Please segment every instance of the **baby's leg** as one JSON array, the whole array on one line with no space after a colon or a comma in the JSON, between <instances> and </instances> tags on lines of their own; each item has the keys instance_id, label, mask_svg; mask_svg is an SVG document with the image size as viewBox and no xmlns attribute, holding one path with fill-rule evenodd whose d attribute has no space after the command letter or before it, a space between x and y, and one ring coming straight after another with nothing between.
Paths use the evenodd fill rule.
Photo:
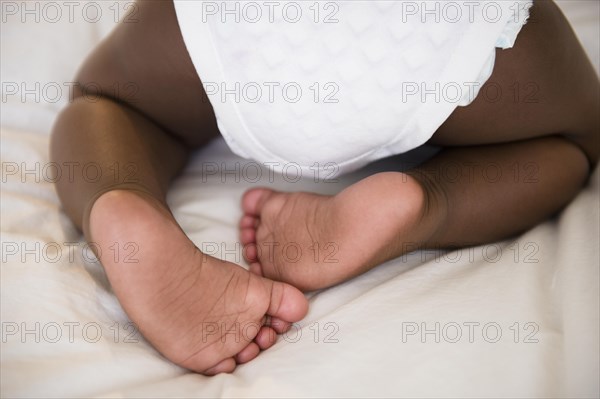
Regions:
<instances>
[{"instance_id":1,"label":"baby's leg","mask_svg":"<svg viewBox=\"0 0 600 399\"><path fill-rule=\"evenodd\" d=\"M252 275L240 267L203 255L185 235L171 214L165 199L169 184L186 162L189 149L203 144L218 133L210 104L204 100L202 86L182 41L172 3L167 1L136 2L138 22L122 23L114 32L88 59L77 79L81 86L76 98L59 117L52 134L51 155L53 161L65 165L92 165L99 174L66 176L57 182L57 190L66 212L84 232L87 239L96 243L97 252L117 297L129 316L148 340L169 359L192 370L209 374L232 371L236 364L248 361L274 343L274 331L282 332L293 322L303 317L307 310L305 297L296 288Z\"/></svg>"},{"instance_id":2,"label":"baby's leg","mask_svg":"<svg viewBox=\"0 0 600 399\"><path fill-rule=\"evenodd\" d=\"M466 107L459 107L438 130L429 142L444 146L464 146L503 143L548 136L561 136L569 139L580 147L593 164L600 153L599 139L600 121L599 117L600 101L598 78L594 69L568 22L556 4L551 1L535 1L531 11L531 17L521 31L513 48L496 51L496 61L493 73L473 103Z\"/></svg>"},{"instance_id":3,"label":"baby's leg","mask_svg":"<svg viewBox=\"0 0 600 399\"><path fill-rule=\"evenodd\" d=\"M341 282L403 253L423 247L435 248L473 245L502 239L531 227L555 213L575 196L587 178L590 164L595 165L599 152L599 88L597 76L569 25L553 2L537 0L531 11L531 19L521 32L512 50L498 50L494 73L471 106L457 109L429 142L447 147L435 157L406 175L395 172L382 173L363 180L331 198L304 193L285 194L263 189L248 191L242 203L245 213L240 224L241 241L247 245L246 257L255 273L295 284L304 289L318 289ZM289 254L282 250L287 247L293 249Z\"/></svg>"},{"instance_id":4,"label":"baby's leg","mask_svg":"<svg viewBox=\"0 0 600 399\"><path fill-rule=\"evenodd\" d=\"M104 250L100 258L114 291L125 311L147 340L166 357L179 365L201 373L212 374L232 371L238 363L248 362L275 342L275 332L285 332L290 322L300 320L307 311L306 299L298 290L288 285L259 277L232 263L219 260L201 253L174 221L168 210L152 197L129 190L113 190L101 196L94 204L90 218L90 235L97 246ZM116 245L121 252L113 251Z\"/></svg>"},{"instance_id":5,"label":"baby's leg","mask_svg":"<svg viewBox=\"0 0 600 399\"><path fill-rule=\"evenodd\" d=\"M438 244L478 242L500 239L528 228L556 212L573 198L585 182L590 171L596 164L600 153L600 87L597 75L568 22L553 1L534 1L530 20L522 29L513 48L508 50L498 50L494 72L473 103L466 107L457 109L429 141L447 148L425 165L416 170L415 174L432 184L450 206L444 226L436 238ZM457 180L443 179L441 171L455 169L458 164L462 178ZM470 220L479 221L469 225Z\"/></svg>"}]
</instances>

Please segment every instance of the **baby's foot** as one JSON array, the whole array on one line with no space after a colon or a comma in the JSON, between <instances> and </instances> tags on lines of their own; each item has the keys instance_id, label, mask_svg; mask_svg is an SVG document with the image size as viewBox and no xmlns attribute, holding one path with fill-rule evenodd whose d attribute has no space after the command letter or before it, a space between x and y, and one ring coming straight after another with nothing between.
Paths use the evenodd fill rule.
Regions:
<instances>
[{"instance_id":1,"label":"baby's foot","mask_svg":"<svg viewBox=\"0 0 600 399\"><path fill-rule=\"evenodd\" d=\"M244 215L240 222L240 239L245 247L244 254L252 272L273 279L289 283L303 290L313 290L328 287L360 274L383 262L414 248L431 230L430 226L419 226L424 208L424 192L420 185L411 177L401 173L392 172L374 175L353 185L335 196L325 196L307 193L284 193L262 188L247 191L242 200Z\"/></svg>"},{"instance_id":2,"label":"baby's foot","mask_svg":"<svg viewBox=\"0 0 600 399\"><path fill-rule=\"evenodd\" d=\"M234 264L203 255L187 237L164 207L145 195L124 191L114 191L103 195L95 202L90 218L91 236L102 251L101 260L114 290L123 308L148 341L166 357L179 365L203 374L214 374L233 371L237 364L252 360L261 350L270 347L276 340L276 332L280 333L289 328L289 323L302 319L307 311L307 303L302 293L292 286L257 276ZM115 245L121 249L119 257L113 249Z\"/></svg>"}]
</instances>

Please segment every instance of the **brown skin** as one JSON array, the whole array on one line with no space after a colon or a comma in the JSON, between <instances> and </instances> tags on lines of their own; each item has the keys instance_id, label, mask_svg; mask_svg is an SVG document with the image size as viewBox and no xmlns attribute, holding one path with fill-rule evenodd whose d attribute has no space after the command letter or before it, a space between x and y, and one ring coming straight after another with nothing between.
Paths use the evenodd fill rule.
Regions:
<instances>
[{"instance_id":1,"label":"brown skin","mask_svg":"<svg viewBox=\"0 0 600 399\"><path fill-rule=\"evenodd\" d=\"M366 179L328 201L336 204L346 197L345 207L363 188L387 190L400 201L406 187L392 184L401 177L417 183L411 189L419 216L418 229L408 229L403 220L399 220L395 236L387 242L387 247L349 272L300 286L307 289L329 286L362 272L406 251L405 242L418 242L424 247L457 246L494 241L523 231L557 212L573 198L584 184L600 153L600 103L598 78L570 27L554 3L538 0L532 9L530 22L523 28L513 49L498 50L494 73L481 92L492 84L500 85L503 94L498 102L491 102L481 95L469 106L458 108L431 138L430 143L446 147L440 154L407 175L390 172ZM51 157L54 162L97 162L105 172L115 163L136 165L134 182L115 181L112 173L104 173L100 182L89 183L80 178L73 182L63 179L57 183L57 189L66 212L84 232L88 240L94 239L90 215L93 209L97 221L111 211L111 200L95 201L109 191L117 198L119 193L144 192L143 198L173 224L177 225L166 204L165 197L170 183L186 163L190 149L198 148L218 134L214 114L184 45L171 1L145 1L139 3L138 23L122 24L88 57L77 78L84 90L92 82L100 85L103 96L100 101L92 102L80 96L60 114L52 135ZM535 104L514 100L514 82L520 83L522 100L531 92L530 82L537 88ZM500 180L492 183L483 178L482 170L490 164L498 165L503 172ZM436 178L436 172L444 169L460 167L462 177L458 179ZM123 89L118 96L110 96L116 83L122 87L131 82L139 89L133 98ZM122 281L118 269L108 266L107 271L111 282ZM128 219L125 215L114 222L127 226L138 221ZM231 367L220 366L210 372L231 371ZM127 302L125 290L117 293L121 302ZM521 172L515 180L515 163Z\"/></svg>"},{"instance_id":2,"label":"brown skin","mask_svg":"<svg viewBox=\"0 0 600 399\"><path fill-rule=\"evenodd\" d=\"M553 215L571 200L585 183L590 170L598 161L600 132L599 115L600 104L598 78L568 23L553 1L539 1L532 7L530 20L520 33L513 49L497 51L494 72L470 106L457 108L428 142L445 147L434 158L405 174L394 172L376 174L353 185L332 198L304 193L285 194L263 189L249 191L242 200L244 215L240 224L240 241L248 248L244 253L252 271L263 276L290 283L304 290L313 290L335 285L407 252L422 248L440 249L481 244L503 239L523 231ZM314 261L312 256L305 256L292 264L281 251L271 250L273 242L285 243L291 241L301 246L303 254L314 254L315 242L324 247L329 243L335 244L335 251L322 251L321 256L335 254L335 262ZM515 84L519 85L519 101L515 100ZM491 102L498 91L503 94Z\"/></svg>"},{"instance_id":3,"label":"brown skin","mask_svg":"<svg viewBox=\"0 0 600 399\"><path fill-rule=\"evenodd\" d=\"M153 346L171 361L190 370L209 375L233 371L237 364L248 362L275 343L277 333L286 332L292 322L300 321L307 312L307 301L303 294L292 286L257 276L235 265L202 254L180 228L166 204L166 194L170 183L185 164L191 149L199 147L218 135L214 114L183 43L172 2L162 1L139 1L136 17L140 22L119 25L107 39L96 48L82 67L77 79L82 89L76 93L76 98L60 115L53 130L51 142L51 158L60 164L74 162L84 165L94 163L100 167L102 178L92 183L82 174L75 174L75 180L61 179L57 182L57 190L67 215L102 252L99 257L119 301L130 318ZM100 86L100 99L85 94ZM113 257L110 248L118 245L122 255ZM139 90L132 96L131 83ZM119 169L119 178L115 178L115 165Z\"/></svg>"},{"instance_id":4,"label":"brown skin","mask_svg":"<svg viewBox=\"0 0 600 399\"><path fill-rule=\"evenodd\" d=\"M462 170L463 178L456 181L442 179L431 183L434 203L446 203L445 220L432 241L438 246L483 243L504 238L522 231L549 217L569 202L585 183L591 170L597 163L600 153L600 87L596 73L569 24L553 1L535 1L531 11L531 17L520 33L514 48L507 50L497 50L494 71L483 91L491 84L499 85L503 94L498 102L491 102L481 95L468 107L458 108L431 138L430 143L449 147L414 173L423 176L431 176L428 170L440 170L447 164L475 165L473 182L466 166ZM493 183L483 178L482 169L493 163L502 167L502 180ZM521 86L520 101L515 101L513 95L515 82ZM519 169L519 177L515 180L515 164ZM537 92L528 97L534 87Z\"/></svg>"},{"instance_id":5,"label":"brown skin","mask_svg":"<svg viewBox=\"0 0 600 399\"><path fill-rule=\"evenodd\" d=\"M53 131L51 145L51 158L58 162L98 162L103 172L103 180L92 184L87 183L79 173L74 183L62 178L57 184L58 192L66 212L78 227L88 235L87 219L94 201L104 192L118 188L140 190L150 194L166 206L165 197L169 184L186 163L191 149L200 147L219 134L214 113L186 49L178 25L172 2L152 0L137 3L136 23L122 23L90 55L81 68L76 80L80 89L75 91L75 100L60 114ZM120 179L116 180L112 172L116 163L120 166ZM102 95L95 101L98 86ZM126 169L128 164L135 165L133 169ZM116 92L115 85L121 89Z\"/></svg>"}]
</instances>

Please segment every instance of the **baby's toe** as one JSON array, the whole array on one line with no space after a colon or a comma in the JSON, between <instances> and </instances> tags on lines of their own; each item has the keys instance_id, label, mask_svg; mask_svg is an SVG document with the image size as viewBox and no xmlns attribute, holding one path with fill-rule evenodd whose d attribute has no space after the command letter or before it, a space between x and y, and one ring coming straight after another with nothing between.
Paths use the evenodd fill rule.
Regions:
<instances>
[{"instance_id":1,"label":"baby's toe","mask_svg":"<svg viewBox=\"0 0 600 399\"><path fill-rule=\"evenodd\" d=\"M239 364L247 363L257 357L260 351L260 348L256 342L251 342L235 356L235 361Z\"/></svg>"},{"instance_id":2,"label":"baby's toe","mask_svg":"<svg viewBox=\"0 0 600 399\"><path fill-rule=\"evenodd\" d=\"M250 272L259 276L263 276L262 266L258 262L254 262L250 264L249 269ZM247 258L247 261L250 256L250 254L246 254Z\"/></svg>"},{"instance_id":3,"label":"baby's toe","mask_svg":"<svg viewBox=\"0 0 600 399\"><path fill-rule=\"evenodd\" d=\"M252 189L245 192L242 198L242 208L244 212L248 215L255 216L259 216L261 212L264 205L268 199L275 191L269 189L263 188L255 188L257 189Z\"/></svg>"},{"instance_id":4,"label":"baby's toe","mask_svg":"<svg viewBox=\"0 0 600 399\"><path fill-rule=\"evenodd\" d=\"M292 323L280 319L275 317L271 317L268 323L268 327L272 328L276 333L281 334L286 332L291 329Z\"/></svg>"},{"instance_id":5,"label":"baby's toe","mask_svg":"<svg viewBox=\"0 0 600 399\"><path fill-rule=\"evenodd\" d=\"M259 223L259 219L257 217L250 215L245 215L240 219L240 223L239 225L240 229L247 228L257 228Z\"/></svg>"},{"instance_id":6,"label":"baby's toe","mask_svg":"<svg viewBox=\"0 0 600 399\"><path fill-rule=\"evenodd\" d=\"M255 243L256 237L256 231L255 229L250 227L245 227L247 228L242 228L240 231L240 240L243 246L244 245L248 245L254 243Z\"/></svg>"},{"instance_id":7,"label":"baby's toe","mask_svg":"<svg viewBox=\"0 0 600 399\"><path fill-rule=\"evenodd\" d=\"M269 348L274 345L277 340L277 333L271 327L263 326L255 337L254 342L259 346L261 350L265 350Z\"/></svg>"},{"instance_id":8,"label":"baby's toe","mask_svg":"<svg viewBox=\"0 0 600 399\"><path fill-rule=\"evenodd\" d=\"M235 360L232 356L231 358L227 358L223 360L216 365L203 372L203 374L208 375L215 375L221 373L230 373L234 371L237 365Z\"/></svg>"},{"instance_id":9,"label":"baby's toe","mask_svg":"<svg viewBox=\"0 0 600 399\"><path fill-rule=\"evenodd\" d=\"M263 278L263 282L270 288L271 298L267 314L274 318L291 322L295 322L300 320L308 313L308 302L303 293L296 288L288 284Z\"/></svg>"}]
</instances>

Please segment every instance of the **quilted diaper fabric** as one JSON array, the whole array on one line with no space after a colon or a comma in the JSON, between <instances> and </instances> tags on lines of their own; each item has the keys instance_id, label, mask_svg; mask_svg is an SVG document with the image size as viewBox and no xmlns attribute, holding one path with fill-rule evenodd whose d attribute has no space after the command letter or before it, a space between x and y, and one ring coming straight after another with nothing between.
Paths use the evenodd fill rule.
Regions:
<instances>
[{"instance_id":1,"label":"quilted diaper fabric","mask_svg":"<svg viewBox=\"0 0 600 399\"><path fill-rule=\"evenodd\" d=\"M220 130L232 150L240 156L253 159L272 169L285 172L291 166L312 176L319 170L321 177L330 178L351 171L377 159L411 150L426 142L457 106L470 104L493 70L496 48L510 48L527 18L531 1L320 1L280 1L268 2L175 0L176 12L185 43L215 112Z\"/></svg>"}]
</instances>

